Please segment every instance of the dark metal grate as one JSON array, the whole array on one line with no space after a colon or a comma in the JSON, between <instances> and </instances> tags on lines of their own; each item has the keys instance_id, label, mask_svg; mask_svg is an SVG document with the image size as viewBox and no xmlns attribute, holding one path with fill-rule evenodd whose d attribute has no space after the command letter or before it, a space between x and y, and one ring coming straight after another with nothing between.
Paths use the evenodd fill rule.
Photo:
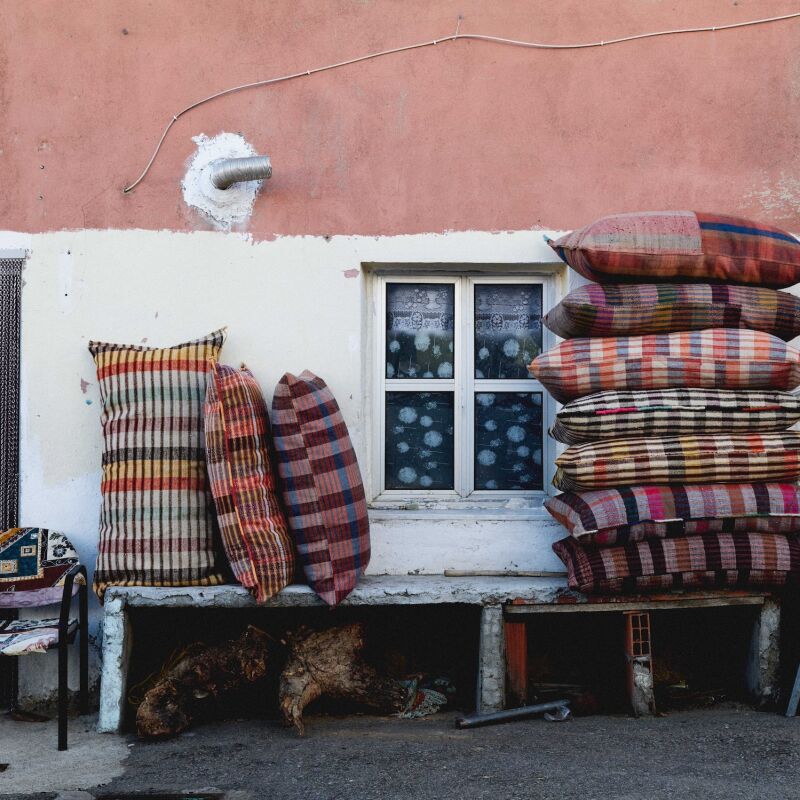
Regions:
<instances>
[{"instance_id":1,"label":"dark metal grate","mask_svg":"<svg viewBox=\"0 0 800 800\"><path fill-rule=\"evenodd\" d=\"M19 394L20 372L20 319L23 258L0 258L0 531L17 525L19 478ZM16 658L0 658L0 709L10 707L14 701L15 685Z\"/></svg>"}]
</instances>

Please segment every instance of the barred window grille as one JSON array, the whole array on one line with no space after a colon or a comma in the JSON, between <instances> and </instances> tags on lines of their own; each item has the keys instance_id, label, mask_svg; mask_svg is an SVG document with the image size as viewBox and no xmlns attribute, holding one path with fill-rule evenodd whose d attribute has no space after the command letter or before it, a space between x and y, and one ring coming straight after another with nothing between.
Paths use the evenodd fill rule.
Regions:
<instances>
[{"instance_id":1,"label":"barred window grille","mask_svg":"<svg viewBox=\"0 0 800 800\"><path fill-rule=\"evenodd\" d=\"M19 481L19 394L20 372L20 318L23 257L0 257L0 531L17 525ZM16 658L0 658L0 709L10 707L15 699Z\"/></svg>"}]
</instances>

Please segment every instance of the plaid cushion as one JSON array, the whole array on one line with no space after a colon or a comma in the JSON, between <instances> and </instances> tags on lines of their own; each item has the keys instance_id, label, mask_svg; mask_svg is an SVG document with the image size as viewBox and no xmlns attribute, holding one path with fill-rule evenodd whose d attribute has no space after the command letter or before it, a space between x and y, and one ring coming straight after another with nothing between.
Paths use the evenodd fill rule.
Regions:
<instances>
[{"instance_id":1,"label":"plaid cushion","mask_svg":"<svg viewBox=\"0 0 800 800\"><path fill-rule=\"evenodd\" d=\"M553 544L553 549L567 567L569 587L585 593L598 592L632 592L672 588L709 588L763 586L781 586L791 579L794 584L800 574L800 539L761 533L717 533L673 539L655 539L614 547L584 547L569 537Z\"/></svg>"},{"instance_id":2,"label":"plaid cushion","mask_svg":"<svg viewBox=\"0 0 800 800\"><path fill-rule=\"evenodd\" d=\"M543 318L543 323L562 338L637 335L715 328L741 328L764 331L787 341L800 334L800 299L791 294L761 287L718 284L658 284L600 285L594 284L583 286L571 292Z\"/></svg>"},{"instance_id":3,"label":"plaid cushion","mask_svg":"<svg viewBox=\"0 0 800 800\"><path fill-rule=\"evenodd\" d=\"M676 388L760 389L789 390L800 384L800 351L767 333L745 330L712 329L701 331L618 338L582 338L565 341L535 359L528 369L560 403L607 390L642 390Z\"/></svg>"},{"instance_id":4,"label":"plaid cushion","mask_svg":"<svg viewBox=\"0 0 800 800\"><path fill-rule=\"evenodd\" d=\"M282 377L275 391L273 402L274 439L288 520L294 533L299 557L310 585L327 604L336 605L350 593L368 565L370 554L369 523L364 489L354 450L337 402L323 380L306 370L298 377L288 373Z\"/></svg>"},{"instance_id":5,"label":"plaid cushion","mask_svg":"<svg viewBox=\"0 0 800 800\"><path fill-rule=\"evenodd\" d=\"M621 544L651 538L663 538L711 532L759 532L789 535L800 532L800 487L793 483L732 483L707 485L643 486L603 489L578 493L567 492L545 500L545 509L577 539L601 545Z\"/></svg>"},{"instance_id":6,"label":"plaid cushion","mask_svg":"<svg viewBox=\"0 0 800 800\"><path fill-rule=\"evenodd\" d=\"M734 217L688 211L668 211L620 214L604 217L551 243L557 254L576 271L595 282L638 282L642 279L715 281L781 288L800 282L800 242L790 234L775 227Z\"/></svg>"},{"instance_id":7,"label":"plaid cushion","mask_svg":"<svg viewBox=\"0 0 800 800\"><path fill-rule=\"evenodd\" d=\"M800 433L783 433L688 436L665 438L646 438L606 441L572 446L556 459L557 470L552 482L557 489L576 491L588 489L646 484L678 484L739 482L744 475L751 481L790 480L800 475Z\"/></svg>"},{"instance_id":8,"label":"plaid cushion","mask_svg":"<svg viewBox=\"0 0 800 800\"><path fill-rule=\"evenodd\" d=\"M282 590L294 577L294 552L285 516L280 503L275 476L270 461L270 425L266 406L260 389L252 374L243 366L240 370L215 364L208 383L205 407L205 434L208 472L223 543L230 565L237 580L253 594L258 602L263 602Z\"/></svg>"},{"instance_id":9,"label":"plaid cushion","mask_svg":"<svg viewBox=\"0 0 800 800\"><path fill-rule=\"evenodd\" d=\"M36 620L0 620L0 656L17 656L35 653L42 653L59 644L59 621L56 617ZM77 630L78 623L77 619L68 619L67 624L67 635L70 639Z\"/></svg>"},{"instance_id":10,"label":"plaid cushion","mask_svg":"<svg viewBox=\"0 0 800 800\"><path fill-rule=\"evenodd\" d=\"M794 425L800 418L800 397L784 392L750 391L732 391L709 389L670 389L639 392L604 392L571 401L558 412L549 434L557 440L568 444L636 437L656 437L669 435L782 431Z\"/></svg>"},{"instance_id":11,"label":"plaid cushion","mask_svg":"<svg viewBox=\"0 0 800 800\"><path fill-rule=\"evenodd\" d=\"M168 586L213 585L226 582L218 564L213 503L207 484L203 428L203 412L208 372L226 337L222 329L198 340L163 349L92 342L88 346L94 357L103 407L101 419L104 440L100 537L94 588L101 600L108 584Z\"/></svg>"}]
</instances>

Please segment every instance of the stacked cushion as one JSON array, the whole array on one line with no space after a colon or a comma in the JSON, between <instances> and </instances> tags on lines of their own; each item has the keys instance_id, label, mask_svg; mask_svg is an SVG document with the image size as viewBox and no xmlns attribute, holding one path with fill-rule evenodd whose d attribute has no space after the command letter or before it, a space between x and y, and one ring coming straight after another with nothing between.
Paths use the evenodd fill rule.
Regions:
<instances>
[{"instance_id":1,"label":"stacked cushion","mask_svg":"<svg viewBox=\"0 0 800 800\"><path fill-rule=\"evenodd\" d=\"M322 379L307 371L296 377L288 373L280 380L273 398L273 433L284 500L290 526L294 534L298 555L310 584L327 604L336 605L348 595L367 566L370 554L369 525L364 487L347 428L333 394Z\"/></svg>"},{"instance_id":2,"label":"stacked cushion","mask_svg":"<svg viewBox=\"0 0 800 800\"><path fill-rule=\"evenodd\" d=\"M707 535L667 539L651 539L616 547L590 548L582 547L569 537L554 544L553 549L566 565L569 585L583 592L631 592L675 588L715 588L782 585L790 581L796 584L800 571L800 539L771 534L753 533L712 533Z\"/></svg>"},{"instance_id":3,"label":"stacked cushion","mask_svg":"<svg viewBox=\"0 0 800 800\"><path fill-rule=\"evenodd\" d=\"M579 338L565 341L535 359L528 369L560 403L595 393L613 390L645 390L690 387L695 388L788 390L800 383L800 352L776 337L763 332L745 330L712 329L699 331L617 338Z\"/></svg>"},{"instance_id":4,"label":"stacked cushion","mask_svg":"<svg viewBox=\"0 0 800 800\"><path fill-rule=\"evenodd\" d=\"M720 284L657 284L603 285L589 284L572 291L544 317L543 322L552 331L563 338L625 336L714 328L741 328L768 332L786 341L800 335L800 299L789 293L753 286L740 286Z\"/></svg>"},{"instance_id":5,"label":"stacked cushion","mask_svg":"<svg viewBox=\"0 0 800 800\"><path fill-rule=\"evenodd\" d=\"M605 217L550 243L557 254L580 274L593 281L609 283L622 282L641 282L656 278L660 281L709 281L746 284L776 288L784 288L800 282L800 242L787 232L775 227L735 217L688 211L622 213Z\"/></svg>"},{"instance_id":6,"label":"stacked cushion","mask_svg":"<svg viewBox=\"0 0 800 800\"><path fill-rule=\"evenodd\" d=\"M271 435L267 409L260 389L252 374L244 367L237 369L215 364L209 379L205 407L205 433L208 471L224 548L235 577L261 603L279 592L292 580L294 573L294 551L270 459Z\"/></svg>"},{"instance_id":7,"label":"stacked cushion","mask_svg":"<svg viewBox=\"0 0 800 800\"><path fill-rule=\"evenodd\" d=\"M786 431L778 433L722 435L689 435L681 437L613 440L572 446L556 459L557 470L553 482L557 489L575 491L618 486L635 486L651 484L680 484L736 482L747 476L748 481L781 481L793 479L800 475L800 433Z\"/></svg>"},{"instance_id":8,"label":"stacked cushion","mask_svg":"<svg viewBox=\"0 0 800 800\"><path fill-rule=\"evenodd\" d=\"M664 538L711 532L759 532L789 535L800 532L800 487L795 483L733 483L729 484L671 485L610 488L578 493L566 492L545 501L546 509L582 544L611 545L643 540L647 538Z\"/></svg>"},{"instance_id":9,"label":"stacked cushion","mask_svg":"<svg viewBox=\"0 0 800 800\"><path fill-rule=\"evenodd\" d=\"M786 430L800 420L800 397L786 392L717 390L711 389L668 389L638 392L610 391L584 397L568 403L558 413L549 434L556 440L568 444L574 444L611 439L705 433L765 432Z\"/></svg>"},{"instance_id":10,"label":"stacked cushion","mask_svg":"<svg viewBox=\"0 0 800 800\"><path fill-rule=\"evenodd\" d=\"M800 383L800 353L785 342L800 334L800 299L776 290L800 282L800 242L781 229L731 217L691 212L654 212L608 216L551 244L567 263L587 278L604 283L575 289L545 317L545 325L562 337L574 337L534 360L529 369L563 406L550 433L570 447L558 457L554 485L565 492L544 505L572 534L553 547L567 566L570 586L585 592L615 592L688 587L779 585L800 573L800 503L796 479L800 473L800 434L786 430L800 420L800 399L786 393Z\"/></svg>"},{"instance_id":11,"label":"stacked cushion","mask_svg":"<svg viewBox=\"0 0 800 800\"><path fill-rule=\"evenodd\" d=\"M191 586L225 583L224 566L206 473L203 420L209 371L225 340L223 329L202 338L168 348L160 349L131 345L90 342L89 348L95 360L102 406L101 420L104 442L102 464L100 538L94 587L101 601L107 585Z\"/></svg>"}]
</instances>

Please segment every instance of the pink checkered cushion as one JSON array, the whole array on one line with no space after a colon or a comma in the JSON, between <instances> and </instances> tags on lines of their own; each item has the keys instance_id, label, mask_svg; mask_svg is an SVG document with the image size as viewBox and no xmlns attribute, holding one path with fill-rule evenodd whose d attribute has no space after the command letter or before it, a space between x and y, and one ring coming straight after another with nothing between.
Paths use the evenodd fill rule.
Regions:
<instances>
[{"instance_id":1,"label":"pink checkered cushion","mask_svg":"<svg viewBox=\"0 0 800 800\"><path fill-rule=\"evenodd\" d=\"M273 434L288 521L295 537L298 555L310 585L327 604L336 605L350 593L368 565L370 554L369 525L365 493L356 457L347 428L335 399L324 381L308 370L297 377L288 373L279 381L273 400Z\"/></svg>"}]
</instances>

